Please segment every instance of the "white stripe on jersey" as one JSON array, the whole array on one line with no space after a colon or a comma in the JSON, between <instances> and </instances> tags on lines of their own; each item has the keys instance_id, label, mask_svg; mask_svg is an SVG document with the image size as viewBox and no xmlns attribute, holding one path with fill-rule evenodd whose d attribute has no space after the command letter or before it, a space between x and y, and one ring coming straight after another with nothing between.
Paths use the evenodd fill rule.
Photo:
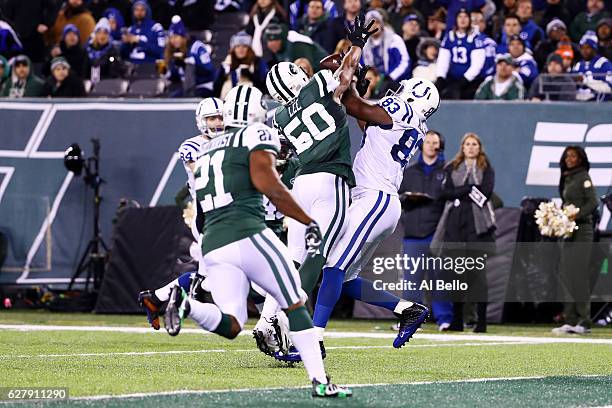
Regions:
<instances>
[{"instance_id":1,"label":"white stripe on jersey","mask_svg":"<svg viewBox=\"0 0 612 408\"><path fill-rule=\"evenodd\" d=\"M353 166L357 186L373 189L397 196L399 187L403 177L403 171L410 159L416 152L426 131L425 124L420 121L406 102L394 96L381 98L378 104L385 109L393 120L393 124L386 126L369 126L366 130L363 144L356 156Z\"/></svg>"}]
</instances>

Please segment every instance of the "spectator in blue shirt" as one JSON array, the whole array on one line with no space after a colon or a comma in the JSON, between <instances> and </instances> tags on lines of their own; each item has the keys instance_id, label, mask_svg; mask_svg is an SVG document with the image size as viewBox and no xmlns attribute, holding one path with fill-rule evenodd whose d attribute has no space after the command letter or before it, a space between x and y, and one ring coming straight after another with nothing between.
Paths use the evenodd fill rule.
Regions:
<instances>
[{"instance_id":1,"label":"spectator in blue shirt","mask_svg":"<svg viewBox=\"0 0 612 408\"><path fill-rule=\"evenodd\" d=\"M437 76L436 85L440 91L443 98L452 99L472 99L481 79L479 76L485 64L486 55L479 31L471 26L470 15L466 10L461 10L457 13L456 22L454 28L446 34L442 42L437 62Z\"/></svg>"},{"instance_id":2,"label":"spectator in blue shirt","mask_svg":"<svg viewBox=\"0 0 612 408\"><path fill-rule=\"evenodd\" d=\"M298 31L299 27L299 23L303 15L307 13L309 1L307 0L297 0L290 4L289 11L290 11L289 16L290 29ZM323 0L323 7L329 18L334 18L338 16L338 13L335 2L332 0Z\"/></svg>"},{"instance_id":3,"label":"spectator in blue shirt","mask_svg":"<svg viewBox=\"0 0 612 408\"><path fill-rule=\"evenodd\" d=\"M582 100L604 99L611 100L612 74L612 63L606 58L598 54L598 40L594 31L587 31L580 40L580 51L584 60L577 63L572 71L573 73L582 74L582 82L583 86L578 91L577 99Z\"/></svg>"},{"instance_id":4,"label":"spectator in blue shirt","mask_svg":"<svg viewBox=\"0 0 612 408\"><path fill-rule=\"evenodd\" d=\"M10 58L15 55L20 54L23 49L22 43L19 39L17 34L12 27L7 21L0 19L0 55L3 55L5 57Z\"/></svg>"},{"instance_id":5,"label":"spectator in blue shirt","mask_svg":"<svg viewBox=\"0 0 612 408\"><path fill-rule=\"evenodd\" d=\"M521 78L526 89L528 89L533 81L538 75L538 68L536 63L531 54L527 52L523 41L519 36L515 36L510 39L509 46L509 53L513 59L516 65L516 69Z\"/></svg>"},{"instance_id":6,"label":"spectator in blue shirt","mask_svg":"<svg viewBox=\"0 0 612 408\"><path fill-rule=\"evenodd\" d=\"M122 38L121 30L125 26L125 22L123 17L121 13L115 8L109 8L104 11L103 16L108 20L111 30L110 34L112 39L112 43L116 46L120 46Z\"/></svg>"},{"instance_id":7,"label":"spectator in blue shirt","mask_svg":"<svg viewBox=\"0 0 612 408\"><path fill-rule=\"evenodd\" d=\"M485 52L485 64L479 76L485 78L491 75L495 72L495 65L496 67L495 59L497 43L485 33L486 29L486 21L482 11L478 10L479 11L471 11L470 16L472 25L478 28Z\"/></svg>"},{"instance_id":8,"label":"spectator in blue shirt","mask_svg":"<svg viewBox=\"0 0 612 408\"><path fill-rule=\"evenodd\" d=\"M377 68L378 71L387 75L396 81L409 78L410 58L406 46L401 36L395 33L390 26L385 26L382 14L376 10L371 10L366 15L366 21L375 20L375 24L371 27L379 29L369 40L363 48L362 57L366 64Z\"/></svg>"},{"instance_id":9,"label":"spectator in blue shirt","mask_svg":"<svg viewBox=\"0 0 612 408\"><path fill-rule=\"evenodd\" d=\"M537 46L540 41L545 37L543 29L534 22L532 18L533 16L533 8L531 0L519 0L516 13L520 20L521 24L521 32L519 34L524 41L529 44L529 48L532 49Z\"/></svg>"},{"instance_id":10,"label":"spectator in blue shirt","mask_svg":"<svg viewBox=\"0 0 612 408\"><path fill-rule=\"evenodd\" d=\"M521 31L522 29L519 17L514 14L510 14L505 17L503 27L502 33L496 49L496 54L504 54L509 52L508 47L508 43L510 38L514 36L521 35ZM526 48L532 49L531 44L523 38L525 36L521 36L525 42Z\"/></svg>"},{"instance_id":11,"label":"spectator in blue shirt","mask_svg":"<svg viewBox=\"0 0 612 408\"><path fill-rule=\"evenodd\" d=\"M299 31L300 33L309 37L315 42L320 45L330 53L334 51L336 44L330 34L329 21L327 13L324 7L324 0L309 0L307 13L300 19L299 26Z\"/></svg>"},{"instance_id":12,"label":"spectator in blue shirt","mask_svg":"<svg viewBox=\"0 0 612 408\"><path fill-rule=\"evenodd\" d=\"M446 8L447 10L447 19L446 21L447 27L453 27L455 24L456 17L460 10L465 10L469 12L477 10L481 10L485 5L485 0L438 0L438 4Z\"/></svg>"},{"instance_id":13,"label":"spectator in blue shirt","mask_svg":"<svg viewBox=\"0 0 612 408\"><path fill-rule=\"evenodd\" d=\"M212 96L213 92L213 84L215 77L215 69L212 63L210 55L206 47L201 41L197 40L188 41L188 35L184 24L180 16L176 15L171 18L171 24L168 31L168 43L164 51L164 59L167 71L166 78L172 83L171 87L170 96L176 97L185 96L192 94L203 98ZM192 69L193 75L186 74Z\"/></svg>"},{"instance_id":14,"label":"spectator in blue shirt","mask_svg":"<svg viewBox=\"0 0 612 408\"><path fill-rule=\"evenodd\" d=\"M152 20L150 7L146 1L142 0L135 0L132 8L133 16L133 23L122 37L121 53L123 57L136 64L147 63L153 63L157 60L162 58L166 40L163 28L160 24Z\"/></svg>"}]
</instances>

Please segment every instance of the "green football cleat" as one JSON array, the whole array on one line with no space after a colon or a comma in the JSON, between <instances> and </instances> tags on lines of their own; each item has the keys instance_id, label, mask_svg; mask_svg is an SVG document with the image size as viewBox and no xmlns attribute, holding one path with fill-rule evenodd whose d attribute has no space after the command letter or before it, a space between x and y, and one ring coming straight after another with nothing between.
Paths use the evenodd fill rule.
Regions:
<instances>
[{"instance_id":1,"label":"green football cleat","mask_svg":"<svg viewBox=\"0 0 612 408\"><path fill-rule=\"evenodd\" d=\"M339 386L335 384L331 383L328 376L328 384L323 384L313 378L312 385L312 397L331 398L346 398L352 396L352 391L350 388Z\"/></svg>"},{"instance_id":2,"label":"green football cleat","mask_svg":"<svg viewBox=\"0 0 612 408\"><path fill-rule=\"evenodd\" d=\"M190 309L187 293L180 286L176 285L171 290L170 296L164 317L165 328L169 335L174 336L178 335L180 331L184 318L189 315Z\"/></svg>"}]
</instances>

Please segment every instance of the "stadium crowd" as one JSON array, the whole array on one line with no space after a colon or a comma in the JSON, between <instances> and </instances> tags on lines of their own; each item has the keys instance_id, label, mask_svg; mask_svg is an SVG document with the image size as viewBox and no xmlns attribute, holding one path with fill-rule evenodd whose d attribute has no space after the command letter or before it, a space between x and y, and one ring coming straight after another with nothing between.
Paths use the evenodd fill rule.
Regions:
<instances>
[{"instance_id":1,"label":"stadium crowd","mask_svg":"<svg viewBox=\"0 0 612 408\"><path fill-rule=\"evenodd\" d=\"M364 12L380 29L363 50L362 62L370 66L368 96L375 98L398 86L399 80L420 76L436 82L443 99L534 100L610 100L612 81L612 18L605 0L368 0L289 0L283 4L277 0L51 0L0 0L0 95L9 98L47 96L56 97L111 96L222 97L237 83L251 83L265 93L265 74L278 61L295 61L307 71L316 72L323 56L346 49L345 29L359 12Z\"/></svg>"}]
</instances>

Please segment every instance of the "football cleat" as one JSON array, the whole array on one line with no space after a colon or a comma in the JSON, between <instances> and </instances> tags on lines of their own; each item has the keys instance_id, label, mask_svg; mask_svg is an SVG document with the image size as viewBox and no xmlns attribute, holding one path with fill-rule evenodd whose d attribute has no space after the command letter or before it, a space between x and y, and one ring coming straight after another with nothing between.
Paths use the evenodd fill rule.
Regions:
<instances>
[{"instance_id":1,"label":"football cleat","mask_svg":"<svg viewBox=\"0 0 612 408\"><path fill-rule=\"evenodd\" d=\"M148 321L152 328L156 330L160 330L159 314L163 303L157 297L154 292L150 290L146 290L139 293L138 297L138 301L139 305L145 309Z\"/></svg>"},{"instance_id":2,"label":"football cleat","mask_svg":"<svg viewBox=\"0 0 612 408\"><path fill-rule=\"evenodd\" d=\"M417 330L426 320L429 314L428 308L418 303L413 303L412 305L404 309L399 316L400 321L398 334L393 343L393 347L400 348L412 337Z\"/></svg>"},{"instance_id":3,"label":"football cleat","mask_svg":"<svg viewBox=\"0 0 612 408\"><path fill-rule=\"evenodd\" d=\"M258 349L263 353L270 356L273 356L275 352L280 351L278 332L279 334L278 325L278 320L276 316L273 316L268 319L262 316L257 323L253 331L253 336L255 339Z\"/></svg>"},{"instance_id":4,"label":"football cleat","mask_svg":"<svg viewBox=\"0 0 612 408\"><path fill-rule=\"evenodd\" d=\"M276 360L288 363L296 363L302 361L301 357L297 349L292 345L286 353L282 352L278 352L274 353L274 357ZM326 352L323 341L319 341L322 359L326 359Z\"/></svg>"},{"instance_id":5,"label":"football cleat","mask_svg":"<svg viewBox=\"0 0 612 408\"><path fill-rule=\"evenodd\" d=\"M165 328L169 335L174 336L178 335L180 331L184 318L189 315L190 309L187 293L180 286L176 285L171 290L170 296L164 317Z\"/></svg>"},{"instance_id":6,"label":"football cleat","mask_svg":"<svg viewBox=\"0 0 612 408\"><path fill-rule=\"evenodd\" d=\"M315 379L312 380L312 397L335 398L344 398L352 396L352 391L349 387L344 387L331 383L329 377L327 377L327 384L323 384Z\"/></svg>"}]
</instances>

